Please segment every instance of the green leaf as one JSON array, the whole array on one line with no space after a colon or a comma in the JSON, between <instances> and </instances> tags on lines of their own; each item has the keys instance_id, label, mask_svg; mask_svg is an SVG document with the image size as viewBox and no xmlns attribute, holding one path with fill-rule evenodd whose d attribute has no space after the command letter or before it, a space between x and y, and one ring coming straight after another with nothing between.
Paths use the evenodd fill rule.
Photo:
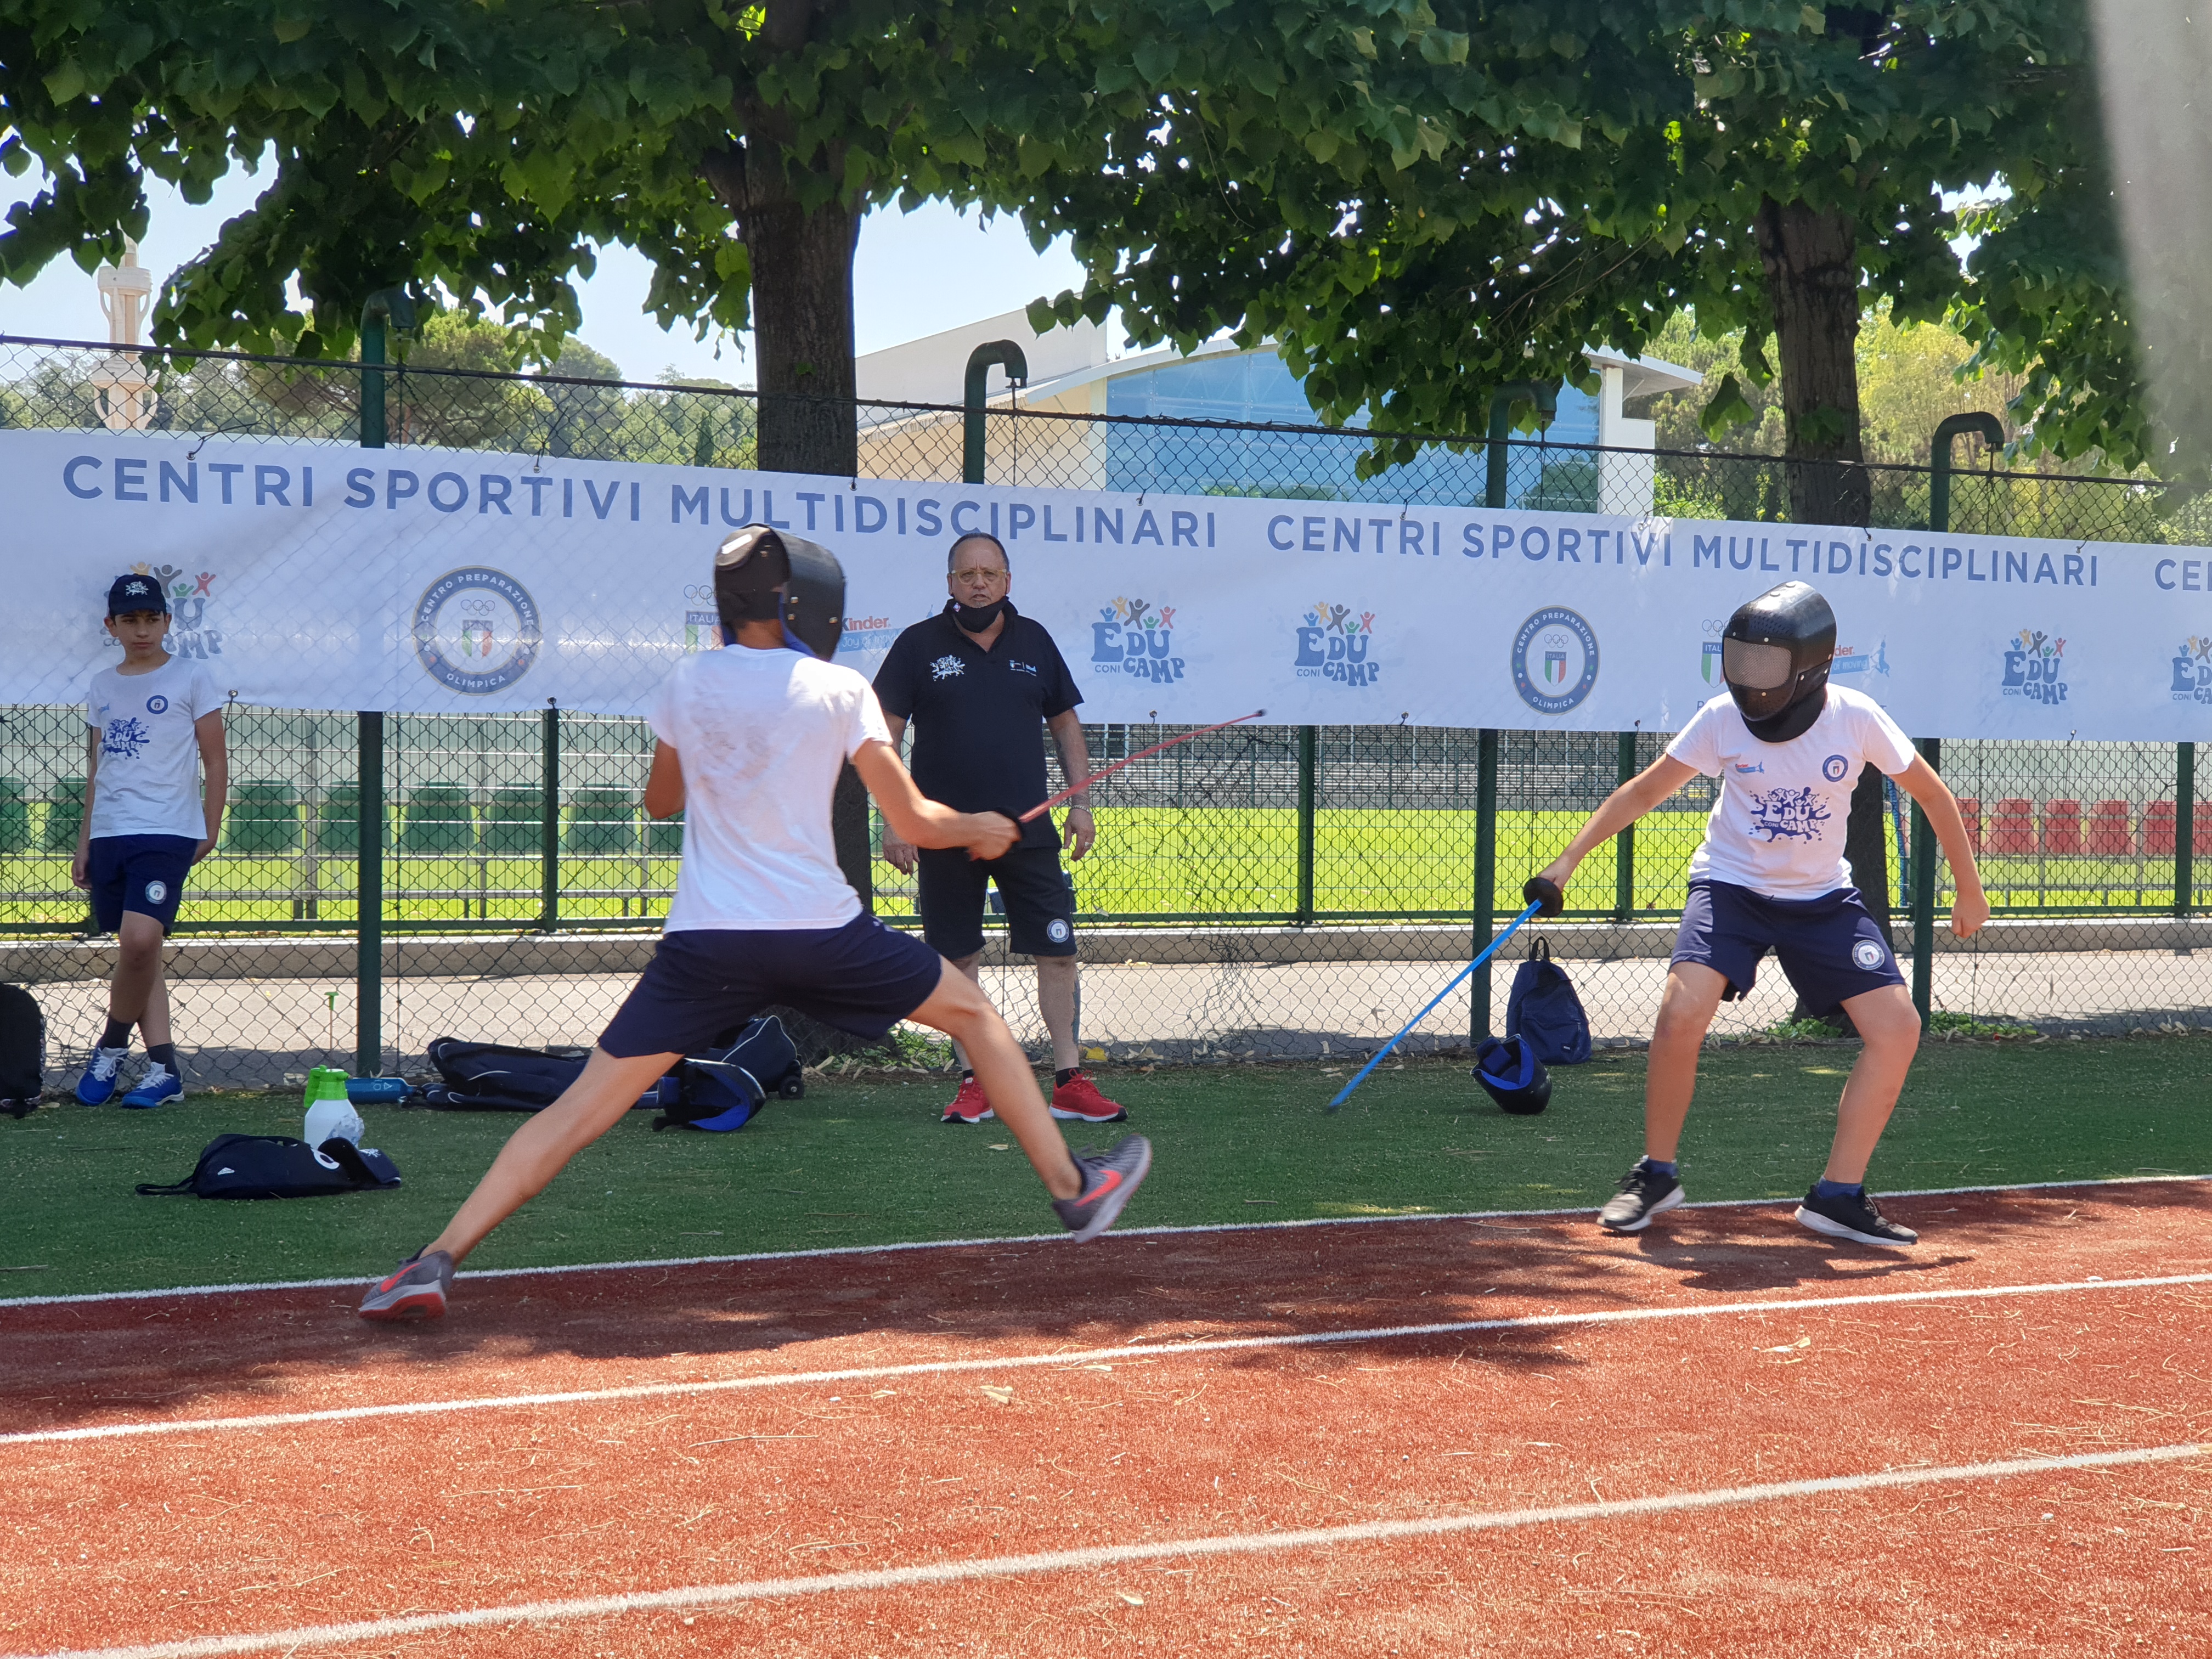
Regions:
<instances>
[{"instance_id":1,"label":"green leaf","mask_svg":"<svg viewBox=\"0 0 2212 1659\"><path fill-rule=\"evenodd\" d=\"M84 94L88 83L86 75L78 63L73 58L64 61L45 75L42 84L57 104L67 104Z\"/></svg>"}]
</instances>

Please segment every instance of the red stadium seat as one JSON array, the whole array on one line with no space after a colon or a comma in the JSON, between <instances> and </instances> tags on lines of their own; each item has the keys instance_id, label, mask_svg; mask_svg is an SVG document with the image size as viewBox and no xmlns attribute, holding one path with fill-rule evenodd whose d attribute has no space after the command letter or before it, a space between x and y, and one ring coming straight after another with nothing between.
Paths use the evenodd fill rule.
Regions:
<instances>
[{"instance_id":1,"label":"red stadium seat","mask_svg":"<svg viewBox=\"0 0 2212 1659\"><path fill-rule=\"evenodd\" d=\"M2056 799L2045 802L2043 817L2043 851L2051 854L2079 854L2083 850L2081 806L2078 799Z\"/></svg>"},{"instance_id":2,"label":"red stadium seat","mask_svg":"<svg viewBox=\"0 0 2212 1659\"><path fill-rule=\"evenodd\" d=\"M2135 852L2128 805L2124 800L2106 799L2093 804L2085 834L2086 850L2093 855L2124 856Z\"/></svg>"},{"instance_id":3,"label":"red stadium seat","mask_svg":"<svg viewBox=\"0 0 2212 1659\"><path fill-rule=\"evenodd\" d=\"M2032 803L2021 798L2008 798L1999 800L1993 817L1989 839L1989 851L1999 854L2033 854L2036 848Z\"/></svg>"},{"instance_id":4,"label":"red stadium seat","mask_svg":"<svg viewBox=\"0 0 2212 1659\"><path fill-rule=\"evenodd\" d=\"M2146 855L2172 855L2176 848L2176 805L2172 801L2154 800L2145 804L2142 826L2142 849Z\"/></svg>"},{"instance_id":5,"label":"red stadium seat","mask_svg":"<svg viewBox=\"0 0 2212 1659\"><path fill-rule=\"evenodd\" d=\"M1957 803L1970 846L1977 854L1984 850L1981 804L1978 798L1959 797Z\"/></svg>"}]
</instances>

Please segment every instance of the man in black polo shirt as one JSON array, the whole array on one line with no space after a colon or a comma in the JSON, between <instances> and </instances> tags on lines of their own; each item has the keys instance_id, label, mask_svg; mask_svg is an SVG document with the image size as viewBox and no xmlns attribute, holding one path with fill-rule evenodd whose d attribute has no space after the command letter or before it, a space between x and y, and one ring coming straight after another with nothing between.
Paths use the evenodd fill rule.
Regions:
<instances>
[{"instance_id":1,"label":"man in black polo shirt","mask_svg":"<svg viewBox=\"0 0 2212 1659\"><path fill-rule=\"evenodd\" d=\"M1069 782L1087 775L1090 763L1075 707L1083 700L1056 646L1042 624L1018 614L1008 596L1012 577L1004 546L987 533L957 537L948 556L949 602L940 615L902 630L878 674L874 686L896 748L909 720L916 723L912 774L924 793L961 811L996 811L1016 818L1049 796L1038 721L1050 730ZM1109 1123L1127 1116L1081 1072L1075 1024L1078 967L1073 890L1059 864L1060 841L1048 813L1024 825L1021 842L995 860L973 861L964 849L919 849L884 830L882 856L904 873L918 872L924 939L971 979L978 979L987 883L996 882L1007 917L1012 950L1036 958L1040 1010L1053 1040L1055 1073L1049 1109L1058 1118ZM994 1115L971 1070L966 1070L943 1121L973 1124ZM1067 810L1065 834L1071 859L1080 860L1092 845L1095 830L1086 798L1078 793Z\"/></svg>"}]
</instances>

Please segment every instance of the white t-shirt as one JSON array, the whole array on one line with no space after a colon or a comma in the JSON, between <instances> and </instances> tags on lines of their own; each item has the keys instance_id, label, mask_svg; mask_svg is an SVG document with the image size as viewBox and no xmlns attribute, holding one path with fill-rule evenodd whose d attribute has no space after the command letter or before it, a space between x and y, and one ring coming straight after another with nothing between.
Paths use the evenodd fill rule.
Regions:
<instances>
[{"instance_id":1,"label":"white t-shirt","mask_svg":"<svg viewBox=\"0 0 2212 1659\"><path fill-rule=\"evenodd\" d=\"M707 930L799 930L840 927L860 913L860 902L836 862L831 828L831 799L842 764L869 740L889 741L888 730L870 684L856 672L788 649L760 650L738 646L690 655L668 676L650 715L651 730L679 755L685 789L684 852L665 933Z\"/></svg>"},{"instance_id":2,"label":"white t-shirt","mask_svg":"<svg viewBox=\"0 0 2212 1659\"><path fill-rule=\"evenodd\" d=\"M1723 781L1704 839L1691 861L1688 875L1738 884L1777 899L1808 899L1853 884L1844 852L1850 799L1865 763L1893 776L1907 770L1917 755L1908 738L1880 706L1863 693L1830 684L1823 713L1806 732L1784 743L1768 743L1752 735L1731 696L1724 693L1706 703L1667 747L1668 755Z\"/></svg>"},{"instance_id":3,"label":"white t-shirt","mask_svg":"<svg viewBox=\"0 0 2212 1659\"><path fill-rule=\"evenodd\" d=\"M100 734L89 835L94 838L148 834L186 836L197 842L206 836L195 724L199 718L222 708L225 701L205 663L172 656L163 665L144 674L125 676L113 667L101 671L91 681L86 708L88 725Z\"/></svg>"}]
</instances>

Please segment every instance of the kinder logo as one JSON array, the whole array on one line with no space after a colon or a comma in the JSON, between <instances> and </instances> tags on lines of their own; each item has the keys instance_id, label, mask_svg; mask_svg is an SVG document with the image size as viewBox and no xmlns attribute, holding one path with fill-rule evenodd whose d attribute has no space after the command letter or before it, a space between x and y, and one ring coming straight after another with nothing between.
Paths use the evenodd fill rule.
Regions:
<instances>
[{"instance_id":1,"label":"kinder logo","mask_svg":"<svg viewBox=\"0 0 2212 1659\"><path fill-rule=\"evenodd\" d=\"M1381 665L1372 656L1372 639L1376 620L1376 613L1364 611L1355 616L1351 607L1322 603L1304 614L1301 624L1296 629L1297 647L1293 669L1297 678L1320 678L1349 687L1365 687L1378 682Z\"/></svg>"},{"instance_id":2,"label":"kinder logo","mask_svg":"<svg viewBox=\"0 0 2212 1659\"><path fill-rule=\"evenodd\" d=\"M1176 609L1145 600L1117 597L1099 610L1098 619L1093 622L1093 665L1110 673L1117 672L1150 684L1172 684L1184 678L1185 662L1175 651L1173 629Z\"/></svg>"},{"instance_id":3,"label":"kinder logo","mask_svg":"<svg viewBox=\"0 0 2212 1659\"><path fill-rule=\"evenodd\" d=\"M887 652L899 631L885 617L847 617L836 653L840 656L856 653Z\"/></svg>"},{"instance_id":4,"label":"kinder logo","mask_svg":"<svg viewBox=\"0 0 2212 1659\"><path fill-rule=\"evenodd\" d=\"M2044 633L2023 629L2008 641L2002 652L2002 695L2051 706L2065 702L2068 691L2063 655L2067 642L2062 638L2055 639Z\"/></svg>"},{"instance_id":5,"label":"kinder logo","mask_svg":"<svg viewBox=\"0 0 2212 1659\"><path fill-rule=\"evenodd\" d=\"M1875 679L1885 679L1890 676L1891 667L1887 656L1887 641L1880 640L1871 652L1858 646L1844 646L1838 648L1831 665L1831 678L1848 679L1856 689L1868 690Z\"/></svg>"},{"instance_id":6,"label":"kinder logo","mask_svg":"<svg viewBox=\"0 0 2212 1659\"><path fill-rule=\"evenodd\" d=\"M1523 702L1540 713L1554 715L1571 711L1589 696L1599 670L1599 648L1593 629L1578 613L1562 606L1547 606L1526 618L1515 636L1510 661L1515 685Z\"/></svg>"},{"instance_id":7,"label":"kinder logo","mask_svg":"<svg viewBox=\"0 0 2212 1659\"><path fill-rule=\"evenodd\" d=\"M2212 705L2212 637L2191 636L2184 641L2172 659L2171 700Z\"/></svg>"}]
</instances>

